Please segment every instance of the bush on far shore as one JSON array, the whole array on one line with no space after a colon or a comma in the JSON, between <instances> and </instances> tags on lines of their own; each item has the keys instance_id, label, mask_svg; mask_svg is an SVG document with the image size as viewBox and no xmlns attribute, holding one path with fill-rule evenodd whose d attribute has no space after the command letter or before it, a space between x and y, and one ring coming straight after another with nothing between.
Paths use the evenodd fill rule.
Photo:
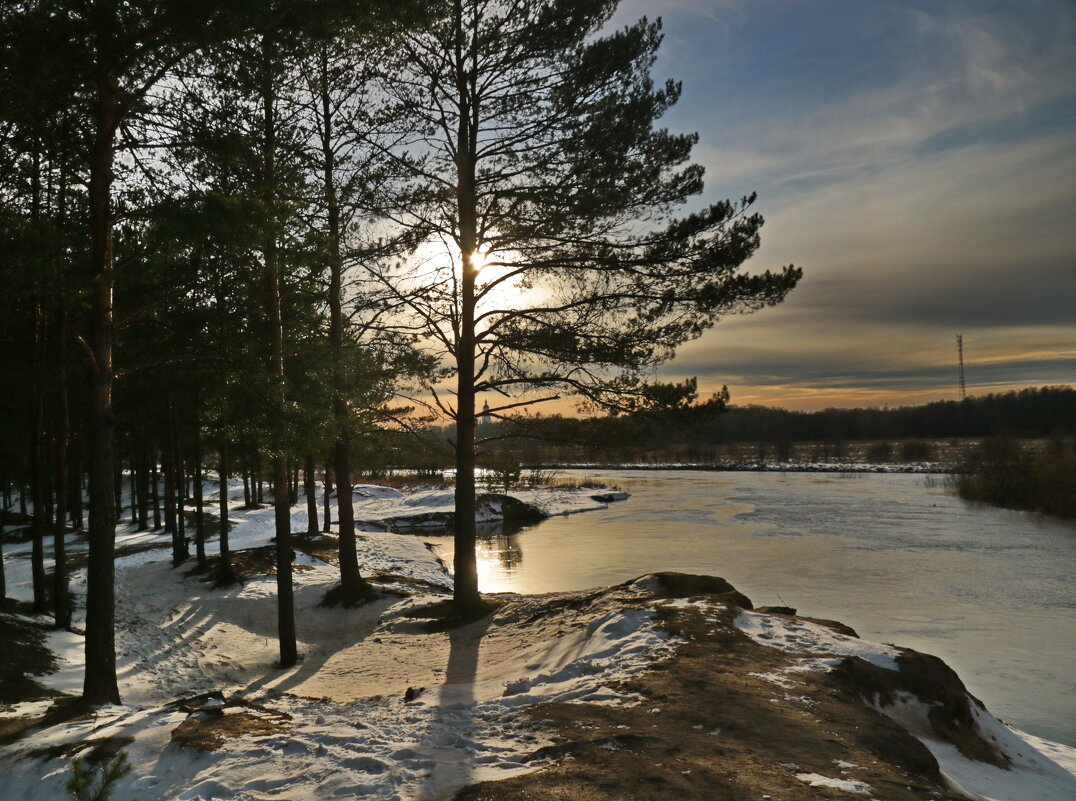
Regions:
<instances>
[{"instance_id":1,"label":"bush on far shore","mask_svg":"<svg viewBox=\"0 0 1076 801\"><path fill-rule=\"evenodd\" d=\"M1031 511L1062 517L1076 518L1076 442L1055 437L1042 451L1033 451L1020 441L1006 437L994 437L985 440L971 452L958 471L951 478L953 486L961 498L973 502L990 504L1007 508Z\"/></svg>"}]
</instances>

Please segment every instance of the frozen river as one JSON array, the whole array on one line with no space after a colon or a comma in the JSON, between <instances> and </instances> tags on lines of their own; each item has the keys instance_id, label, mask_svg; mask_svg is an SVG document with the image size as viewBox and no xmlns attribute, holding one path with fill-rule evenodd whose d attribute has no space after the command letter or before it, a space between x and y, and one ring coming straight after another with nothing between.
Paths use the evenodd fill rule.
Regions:
<instances>
[{"instance_id":1,"label":"frozen river","mask_svg":"<svg viewBox=\"0 0 1076 801\"><path fill-rule=\"evenodd\" d=\"M660 570L713 574L728 579L757 605L790 605L809 616L837 619L854 627L865 638L907 646L942 657L996 716L1034 734L1076 746L1076 524L999 509L971 506L930 485L923 475L640 471L561 471L564 477L592 479L631 492L633 497L606 510L550 519L516 533L485 538L479 550L480 586L484 592L536 593L608 585ZM451 559L450 541L431 537L440 555Z\"/></svg>"}]
</instances>

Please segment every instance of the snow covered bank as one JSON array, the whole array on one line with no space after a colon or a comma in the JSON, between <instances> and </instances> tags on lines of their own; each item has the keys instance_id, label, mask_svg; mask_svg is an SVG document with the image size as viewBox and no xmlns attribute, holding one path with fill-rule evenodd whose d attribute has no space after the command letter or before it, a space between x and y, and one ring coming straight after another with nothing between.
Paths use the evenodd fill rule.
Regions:
<instances>
[{"instance_id":1,"label":"snow covered bank","mask_svg":"<svg viewBox=\"0 0 1076 801\"><path fill-rule=\"evenodd\" d=\"M122 528L119 542L139 547L158 541L160 550L127 552L117 563L117 649L123 706L100 709L94 716L31 731L0 750L0 799L61 799L72 757L95 745L123 749L134 768L113 796L118 801L166 799L440 799L460 791L463 801L540 798L602 784L629 792L642 781L666 788L669 798L711 799L716 786L739 787L743 798L800 798L814 792L906 801L956 794L991 801L1052 801L1076 797L1076 750L1021 734L992 718L940 661L899 647L863 642L846 628L753 606L726 581L714 577L655 574L610 589L529 597L500 596L493 615L449 631L436 630L436 605L447 598L451 578L420 538L379 531L363 531L358 542L361 568L387 591L379 600L357 609L327 609L318 604L339 576L336 567L300 550L294 564L300 664L284 672L275 668L275 577L254 574L241 585L220 590L168 562L169 537L132 531ZM444 492L356 488L367 518L380 520L437 509ZM54 633L49 640L62 665L42 683L75 694L82 679L81 637ZM234 510L233 549L264 547L274 533L273 509ZM519 500L545 510L587 508L586 490L560 497L547 489ZM29 598L28 558L16 544L8 562L18 592ZM0 713L3 718L40 716L48 701L16 704ZM216 691L221 695L204 707L181 709L174 701ZM305 530L305 511L299 506L292 527ZM73 586L82 592L85 573L77 571Z\"/></svg>"},{"instance_id":2,"label":"snow covered bank","mask_svg":"<svg viewBox=\"0 0 1076 801\"><path fill-rule=\"evenodd\" d=\"M864 700L915 736L936 759L942 776L951 790L976 801L1070 801L1076 797L1076 749L1052 743L1007 726L988 712L941 660L894 646L870 643L792 616L740 611L733 624L756 643L797 657L781 670L756 675L787 690L796 687L795 674L831 672ZM822 783L822 777L811 775L810 786L832 786L854 794L871 795L861 786Z\"/></svg>"},{"instance_id":3,"label":"snow covered bank","mask_svg":"<svg viewBox=\"0 0 1076 801\"><path fill-rule=\"evenodd\" d=\"M542 469L625 470L719 471L738 472L788 472L835 473L951 473L956 465L950 462L873 463L869 462L826 460L766 461L749 460L720 460L715 462L595 463L562 463L542 465Z\"/></svg>"},{"instance_id":4,"label":"snow covered bank","mask_svg":"<svg viewBox=\"0 0 1076 801\"><path fill-rule=\"evenodd\" d=\"M404 491L381 485L356 485L353 490L355 516L360 531L365 531L376 545L364 550L368 571L390 572L406 564L421 572L420 579L449 586L451 581L435 558L427 554L415 562L415 544L401 545L392 538L376 538L378 531L411 531L422 533L449 526L454 508L453 489L421 488ZM514 490L508 495L486 493L480 496L478 522L493 522L506 519L526 519L533 520L607 508L609 503L628 499L629 494L602 488L541 487ZM245 509L242 505L242 481L232 480L229 486L232 551L267 545L274 534L273 510L269 507ZM159 549L170 548L170 535L159 531L140 531L123 514L116 530L117 569L163 559ZM4 557L8 597L23 601L32 601L31 542L18 540L24 525L0 530L0 536L5 536ZM68 560L77 565L89 547L84 535L71 533L65 538ZM307 529L305 496L300 496L299 503L292 508L292 530L297 533ZM208 514L215 514L219 488L216 482L205 482L204 489ZM84 570L74 570L72 591L78 596L84 592ZM46 566L51 568L52 536L45 539ZM333 522L337 520L335 493L329 506ZM192 525L188 526L188 538L192 537ZM130 504L125 491L123 504Z\"/></svg>"},{"instance_id":5,"label":"snow covered bank","mask_svg":"<svg viewBox=\"0 0 1076 801\"><path fill-rule=\"evenodd\" d=\"M378 486L356 486L355 515L368 527L378 527L401 532L407 531L441 529L451 526L454 512L454 493L452 489L418 489L405 493ZM476 522L485 523L507 520L536 522L549 517L607 508L609 503L630 498L627 493L598 488L537 487L512 490L509 494L481 493L477 496Z\"/></svg>"}]
</instances>

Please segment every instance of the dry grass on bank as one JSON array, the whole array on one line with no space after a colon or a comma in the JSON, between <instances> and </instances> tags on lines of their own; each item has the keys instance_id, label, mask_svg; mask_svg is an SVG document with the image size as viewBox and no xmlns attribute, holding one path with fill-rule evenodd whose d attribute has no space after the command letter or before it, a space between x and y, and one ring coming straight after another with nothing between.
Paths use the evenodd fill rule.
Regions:
<instances>
[{"instance_id":1,"label":"dry grass on bank","mask_svg":"<svg viewBox=\"0 0 1076 801\"><path fill-rule=\"evenodd\" d=\"M970 453L957 472L950 477L950 484L960 497L969 501L1069 518L1076 518L1076 441L1057 438L1041 449L1033 449L1020 440L999 437L986 439Z\"/></svg>"}]
</instances>

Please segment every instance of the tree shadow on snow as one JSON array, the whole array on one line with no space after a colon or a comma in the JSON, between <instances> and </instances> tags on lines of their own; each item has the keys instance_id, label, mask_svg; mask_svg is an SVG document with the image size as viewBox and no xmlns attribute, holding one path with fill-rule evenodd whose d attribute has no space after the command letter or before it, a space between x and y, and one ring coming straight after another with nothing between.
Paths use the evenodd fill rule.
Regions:
<instances>
[{"instance_id":1,"label":"tree shadow on snow","mask_svg":"<svg viewBox=\"0 0 1076 801\"><path fill-rule=\"evenodd\" d=\"M471 783L474 772L475 744L475 684L477 676L481 643L494 618L492 611L483 618L470 624L448 630L449 652L444 683L438 690L439 698L434 718L419 750L431 763L419 798L444 798L446 789L462 787Z\"/></svg>"}]
</instances>

